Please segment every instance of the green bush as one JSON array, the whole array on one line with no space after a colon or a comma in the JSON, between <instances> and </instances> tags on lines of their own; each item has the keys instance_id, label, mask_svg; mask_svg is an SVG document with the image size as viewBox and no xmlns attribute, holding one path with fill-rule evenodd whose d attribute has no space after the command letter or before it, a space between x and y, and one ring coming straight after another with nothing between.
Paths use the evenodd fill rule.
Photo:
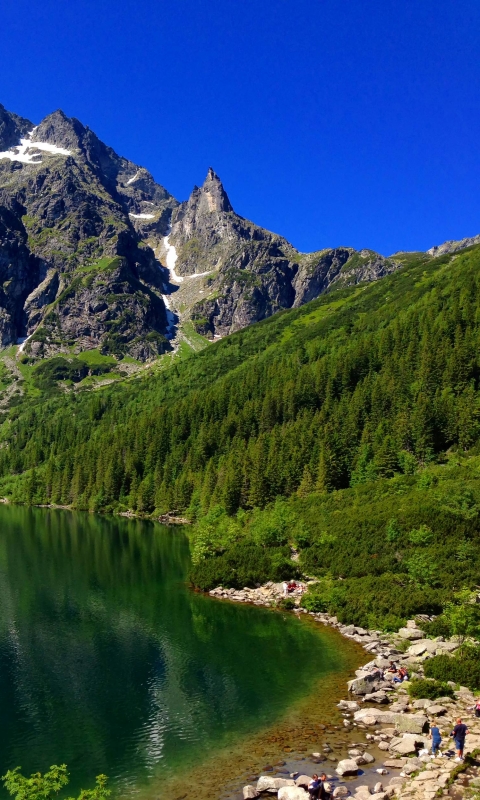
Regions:
<instances>
[{"instance_id":1,"label":"green bush","mask_svg":"<svg viewBox=\"0 0 480 800\"><path fill-rule=\"evenodd\" d=\"M473 690L480 689L480 647L463 647L459 653L453 656L441 655L437 656L425 662L425 675L432 678L443 681L451 681L467 687Z\"/></svg>"},{"instance_id":2,"label":"green bush","mask_svg":"<svg viewBox=\"0 0 480 800\"><path fill-rule=\"evenodd\" d=\"M296 607L295 602L292 597L285 597L280 600L277 605L283 610L292 610Z\"/></svg>"},{"instance_id":3,"label":"green bush","mask_svg":"<svg viewBox=\"0 0 480 800\"><path fill-rule=\"evenodd\" d=\"M279 582L283 580L299 578L301 573L295 563L291 560L289 547L283 547L267 549L249 541L242 541L236 543L225 552L218 556L204 559L195 564L191 570L190 579L195 586L205 591L220 585L231 588L253 587L271 580Z\"/></svg>"},{"instance_id":4,"label":"green bush","mask_svg":"<svg viewBox=\"0 0 480 800\"><path fill-rule=\"evenodd\" d=\"M435 700L440 697L453 697L453 690L448 684L437 680L419 679L412 679L408 688L409 695L413 699L421 699L419 698Z\"/></svg>"}]
</instances>

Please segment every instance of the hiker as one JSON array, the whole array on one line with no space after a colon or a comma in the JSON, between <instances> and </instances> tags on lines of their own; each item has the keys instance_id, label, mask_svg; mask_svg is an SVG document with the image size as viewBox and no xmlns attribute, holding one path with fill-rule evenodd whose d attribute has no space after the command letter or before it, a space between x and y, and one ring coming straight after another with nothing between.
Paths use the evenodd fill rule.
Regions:
<instances>
[{"instance_id":1,"label":"hiker","mask_svg":"<svg viewBox=\"0 0 480 800\"><path fill-rule=\"evenodd\" d=\"M314 774L311 780L308 785L308 792L310 796L311 800L319 800L320 794L321 789L323 788L323 784L318 775Z\"/></svg>"},{"instance_id":2,"label":"hiker","mask_svg":"<svg viewBox=\"0 0 480 800\"><path fill-rule=\"evenodd\" d=\"M327 777L326 773L322 772L320 776L321 786L320 793L319 798L320 796L320 800L330 800L331 796L331 793L326 790L325 785L326 780L327 782Z\"/></svg>"},{"instance_id":3,"label":"hiker","mask_svg":"<svg viewBox=\"0 0 480 800\"><path fill-rule=\"evenodd\" d=\"M387 673L391 673L396 674L397 672L397 667L394 661L390 661L390 665L388 669L387 668Z\"/></svg>"},{"instance_id":4,"label":"hiker","mask_svg":"<svg viewBox=\"0 0 480 800\"><path fill-rule=\"evenodd\" d=\"M297 585L295 581L293 580L291 580L288 584L288 592L291 593L296 589Z\"/></svg>"},{"instance_id":5,"label":"hiker","mask_svg":"<svg viewBox=\"0 0 480 800\"><path fill-rule=\"evenodd\" d=\"M286 597L287 595L288 590L288 586L287 582L284 581L282 585L283 592L283 596Z\"/></svg>"},{"instance_id":6,"label":"hiker","mask_svg":"<svg viewBox=\"0 0 480 800\"><path fill-rule=\"evenodd\" d=\"M404 680L408 680L408 675L407 670L403 667L401 667L397 672L392 680L396 683L400 683L404 681Z\"/></svg>"},{"instance_id":7,"label":"hiker","mask_svg":"<svg viewBox=\"0 0 480 800\"><path fill-rule=\"evenodd\" d=\"M463 723L461 718L457 718L457 723L452 731L451 735L454 739L455 744L455 748L457 752L457 756L455 760L459 762L463 760L463 754L466 736L469 732L467 726Z\"/></svg>"},{"instance_id":8,"label":"hiker","mask_svg":"<svg viewBox=\"0 0 480 800\"><path fill-rule=\"evenodd\" d=\"M430 726L430 731L429 735L432 740L431 750L432 758L436 758L437 754L440 754L439 748L442 740L441 734L436 722L432 722Z\"/></svg>"},{"instance_id":9,"label":"hiker","mask_svg":"<svg viewBox=\"0 0 480 800\"><path fill-rule=\"evenodd\" d=\"M474 709L475 717L480 718L480 698L478 699L477 700Z\"/></svg>"}]
</instances>

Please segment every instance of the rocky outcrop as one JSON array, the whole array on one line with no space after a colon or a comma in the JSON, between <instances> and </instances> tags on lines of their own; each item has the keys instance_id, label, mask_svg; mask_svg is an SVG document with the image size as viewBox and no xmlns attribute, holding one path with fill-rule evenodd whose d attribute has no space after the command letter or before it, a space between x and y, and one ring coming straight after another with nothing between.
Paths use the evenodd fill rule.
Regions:
<instances>
[{"instance_id":1,"label":"rocky outcrop","mask_svg":"<svg viewBox=\"0 0 480 800\"><path fill-rule=\"evenodd\" d=\"M334 286L345 286L378 279L400 267L401 263L370 251L357 252L351 248L337 248L302 255L285 239L255 225L236 214L218 176L210 169L202 187L195 187L188 201L181 204L174 213L170 241L177 249L176 273L185 278L201 275L206 278L198 284L199 294L206 294L188 311L198 332L209 337L223 336L266 318L280 310L300 306L324 293Z\"/></svg>"},{"instance_id":2,"label":"rocky outcrop","mask_svg":"<svg viewBox=\"0 0 480 800\"><path fill-rule=\"evenodd\" d=\"M28 341L22 348L22 354L35 358L66 351L73 346L77 349L97 347L120 356L127 353L144 361L168 349L166 312L162 298L165 276L151 249L142 243L141 224L147 222L161 233L166 231L169 217L177 203L165 189L157 184L148 172L119 156L79 122L58 111L50 115L36 127L0 108L0 272L2 279L0 298L0 344L5 346L28 336Z\"/></svg>"},{"instance_id":3,"label":"rocky outcrop","mask_svg":"<svg viewBox=\"0 0 480 800\"><path fill-rule=\"evenodd\" d=\"M472 237L467 237L460 240L451 240L443 243L443 244L430 248L427 252L430 256L437 257L446 254L453 253L474 245L480 244L480 234Z\"/></svg>"}]
</instances>

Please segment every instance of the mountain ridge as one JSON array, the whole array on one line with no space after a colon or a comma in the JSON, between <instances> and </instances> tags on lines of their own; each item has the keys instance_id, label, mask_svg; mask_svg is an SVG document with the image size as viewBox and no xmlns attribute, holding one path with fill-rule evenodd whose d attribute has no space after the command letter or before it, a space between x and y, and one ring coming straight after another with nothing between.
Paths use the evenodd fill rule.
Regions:
<instances>
[{"instance_id":1,"label":"mountain ridge","mask_svg":"<svg viewBox=\"0 0 480 800\"><path fill-rule=\"evenodd\" d=\"M143 167L128 160L103 143L91 129L57 109L36 125L0 106L0 349L19 343L17 357L34 361L62 354L67 357L96 348L106 355L146 362L177 348L188 325L208 343L288 308L295 308L335 288L377 280L402 267L415 254L401 253L386 257L366 248L360 251L347 247L326 248L313 253L301 253L281 235L271 232L236 214L221 180L210 166L202 187L195 186L189 198L180 203ZM426 261L447 246L459 250L480 237L443 244L421 255Z\"/></svg>"}]
</instances>

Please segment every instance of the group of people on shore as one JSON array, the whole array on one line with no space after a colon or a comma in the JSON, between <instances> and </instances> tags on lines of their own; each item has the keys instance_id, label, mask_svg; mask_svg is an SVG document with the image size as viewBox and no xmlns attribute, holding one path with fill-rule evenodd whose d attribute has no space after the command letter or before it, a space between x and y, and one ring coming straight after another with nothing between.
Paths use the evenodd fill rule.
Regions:
<instances>
[{"instance_id":1,"label":"group of people on shore","mask_svg":"<svg viewBox=\"0 0 480 800\"><path fill-rule=\"evenodd\" d=\"M301 583L294 580L287 581L289 582L284 581L282 585L283 592L284 598L290 594L295 594L299 595L303 594L305 590L305 586Z\"/></svg>"},{"instance_id":2,"label":"group of people on shore","mask_svg":"<svg viewBox=\"0 0 480 800\"><path fill-rule=\"evenodd\" d=\"M450 734L454 741L456 756L455 760L459 762L463 761L463 754L466 737L469 732L467 725L463 722L461 718L458 718L456 724ZM431 748L432 759L442 754L440 751L440 746L442 742L442 738L441 733L436 721L430 724L430 737L432 741ZM480 711L480 700L478 700L475 707L475 712Z\"/></svg>"}]
</instances>

